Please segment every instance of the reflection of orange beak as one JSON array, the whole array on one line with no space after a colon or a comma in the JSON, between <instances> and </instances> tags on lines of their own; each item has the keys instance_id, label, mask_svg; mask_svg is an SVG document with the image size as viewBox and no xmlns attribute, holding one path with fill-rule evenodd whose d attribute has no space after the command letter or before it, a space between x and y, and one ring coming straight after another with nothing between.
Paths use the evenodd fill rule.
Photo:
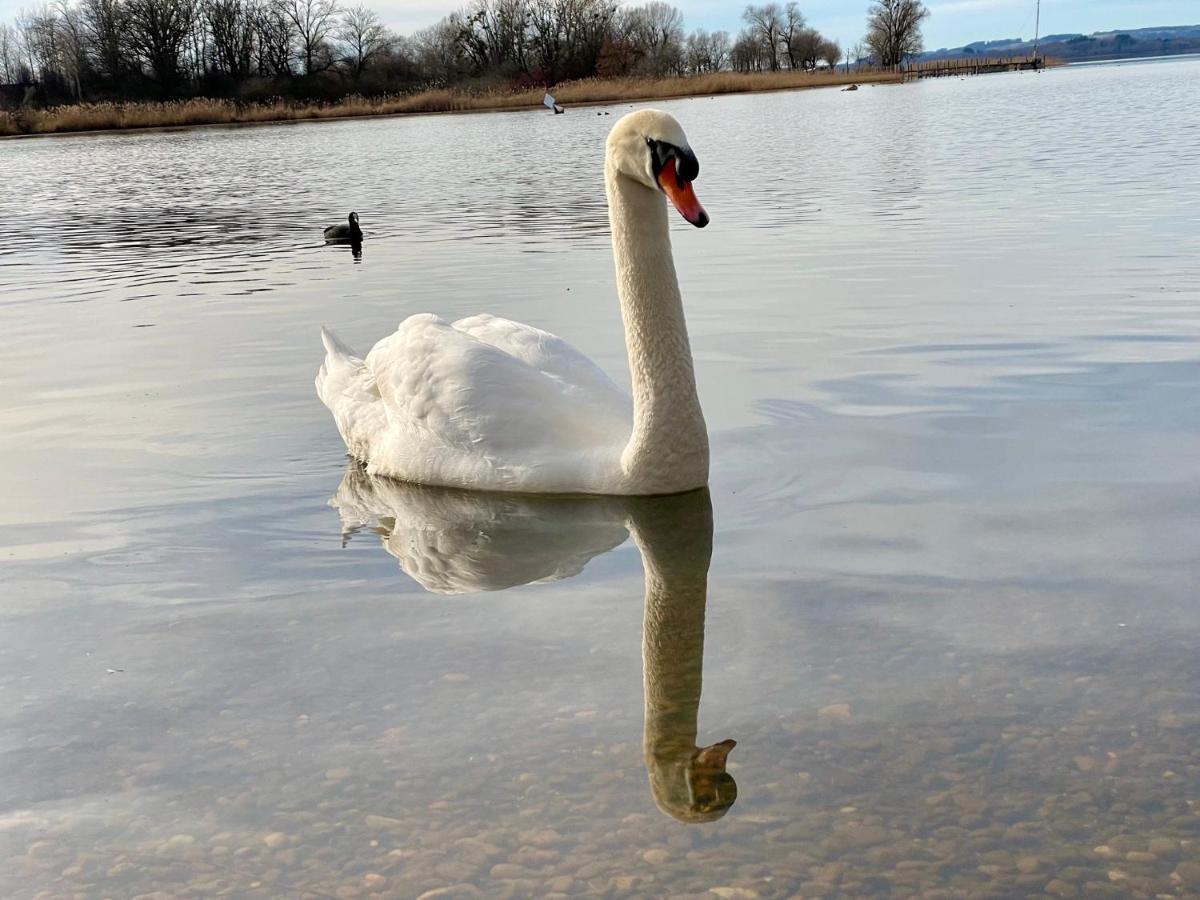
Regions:
<instances>
[{"instance_id":1,"label":"reflection of orange beak","mask_svg":"<svg viewBox=\"0 0 1200 900\"><path fill-rule=\"evenodd\" d=\"M676 165L676 159L670 158L658 176L658 183L676 208L687 221L697 227L704 228L710 219L695 194L690 181L685 181L678 176Z\"/></svg>"},{"instance_id":2,"label":"reflection of orange beak","mask_svg":"<svg viewBox=\"0 0 1200 900\"><path fill-rule=\"evenodd\" d=\"M695 755L696 763L704 767L724 771L727 758L730 752L736 745L736 741L729 739L701 749Z\"/></svg>"}]
</instances>

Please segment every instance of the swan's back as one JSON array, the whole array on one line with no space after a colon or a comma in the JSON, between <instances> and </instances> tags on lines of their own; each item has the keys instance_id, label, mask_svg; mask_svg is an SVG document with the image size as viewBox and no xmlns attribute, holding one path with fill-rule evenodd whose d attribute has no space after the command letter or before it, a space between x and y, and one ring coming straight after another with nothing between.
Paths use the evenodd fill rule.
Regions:
<instances>
[{"instance_id":1,"label":"swan's back","mask_svg":"<svg viewBox=\"0 0 1200 900\"><path fill-rule=\"evenodd\" d=\"M407 318L393 334L378 343L361 362L333 337L327 343L327 359L317 383L318 393L332 412L351 454L367 462L370 472L421 483L495 490L616 492L620 453L629 436L631 402L602 371L566 342L548 333L490 316L478 316L452 324L430 313Z\"/></svg>"}]
</instances>

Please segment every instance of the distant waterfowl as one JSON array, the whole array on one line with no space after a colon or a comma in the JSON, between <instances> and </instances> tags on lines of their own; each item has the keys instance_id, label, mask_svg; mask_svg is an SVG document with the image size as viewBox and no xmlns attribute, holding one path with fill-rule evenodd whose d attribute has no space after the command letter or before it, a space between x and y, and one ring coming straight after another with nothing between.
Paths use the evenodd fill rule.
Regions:
<instances>
[{"instance_id":1,"label":"distant waterfowl","mask_svg":"<svg viewBox=\"0 0 1200 900\"><path fill-rule=\"evenodd\" d=\"M700 167L678 122L663 111L641 110L619 119L607 139L605 176L617 280L633 389L632 400L593 362L561 338L536 328L484 314L449 323L433 314L412 315L363 359L323 329L326 358L316 378L317 393L330 411L351 455L367 464L367 471L417 483L497 491L644 495L673 493L704 486L708 479L709 448L705 422L698 399L686 323L671 252L665 196L691 224L703 228L710 220L691 189Z\"/></svg>"},{"instance_id":2,"label":"distant waterfowl","mask_svg":"<svg viewBox=\"0 0 1200 900\"><path fill-rule=\"evenodd\" d=\"M554 97L548 93L544 95L543 105L552 110L556 115L564 113L564 108L556 102Z\"/></svg>"},{"instance_id":3,"label":"distant waterfowl","mask_svg":"<svg viewBox=\"0 0 1200 900\"><path fill-rule=\"evenodd\" d=\"M363 235L359 225L359 218L357 212L350 212L347 223L332 225L324 229L324 238L326 242L349 242L354 243L361 242Z\"/></svg>"}]
</instances>

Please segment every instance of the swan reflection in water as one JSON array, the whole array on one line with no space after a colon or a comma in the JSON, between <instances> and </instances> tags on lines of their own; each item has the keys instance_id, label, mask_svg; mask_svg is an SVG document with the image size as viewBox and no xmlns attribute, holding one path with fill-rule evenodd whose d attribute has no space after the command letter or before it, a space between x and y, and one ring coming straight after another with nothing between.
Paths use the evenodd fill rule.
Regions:
<instances>
[{"instance_id":1,"label":"swan reflection in water","mask_svg":"<svg viewBox=\"0 0 1200 900\"><path fill-rule=\"evenodd\" d=\"M736 742L727 740L703 747L697 746L697 720L701 693L705 610L713 528L708 489L664 497L558 497L472 492L416 485L368 475L361 465L352 461L331 503L342 517L345 538L366 527L374 531L403 570L430 592L452 594L499 590L527 583L559 580L578 574L593 557L617 547L631 534L641 554L645 575L643 650L645 711L644 753L652 796L661 811L687 824L714 821L725 814L738 796L735 781L726 771L726 758Z\"/></svg>"}]
</instances>

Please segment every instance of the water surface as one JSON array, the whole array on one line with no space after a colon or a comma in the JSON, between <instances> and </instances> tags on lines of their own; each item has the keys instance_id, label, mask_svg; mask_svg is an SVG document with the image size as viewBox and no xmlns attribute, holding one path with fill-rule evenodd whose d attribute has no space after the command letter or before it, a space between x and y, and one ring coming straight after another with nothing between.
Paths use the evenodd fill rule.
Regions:
<instances>
[{"instance_id":1,"label":"water surface","mask_svg":"<svg viewBox=\"0 0 1200 900\"><path fill-rule=\"evenodd\" d=\"M1200 124L1194 113L1200 61L1186 60L828 91L670 101L703 164L697 192L714 220L708 229L672 228L714 458L711 492L672 503L513 500L374 484L348 463L313 386L322 322L363 350L412 312L494 312L562 334L627 383L605 218L600 156L606 130L625 108L429 117L2 142L0 214L10 231L0 250L0 559L4 559L0 675L0 893L7 897L418 896L687 896L1180 896L1200 894L1200 604ZM355 208L368 235L360 261L319 235ZM726 779L688 760L729 738Z\"/></svg>"}]
</instances>

